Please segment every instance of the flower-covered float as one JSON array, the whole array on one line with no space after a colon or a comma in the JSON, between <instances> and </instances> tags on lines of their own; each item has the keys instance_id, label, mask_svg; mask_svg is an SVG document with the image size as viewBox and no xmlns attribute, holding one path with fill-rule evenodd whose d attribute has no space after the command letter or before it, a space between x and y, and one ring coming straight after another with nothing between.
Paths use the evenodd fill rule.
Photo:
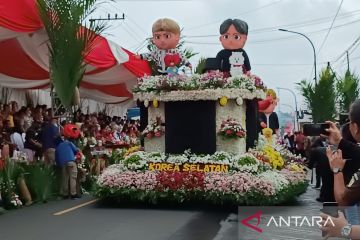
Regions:
<instances>
[{"instance_id":1,"label":"flower-covered float","mask_svg":"<svg viewBox=\"0 0 360 240\"><path fill-rule=\"evenodd\" d=\"M137 151L131 148L128 153L123 150L113 155L118 163L107 168L98 178L96 194L102 198L112 198L121 201L130 201L156 204L165 202L178 203L190 203L195 202L226 205L272 205L284 203L305 191L307 186L306 172L303 166L303 159L293 155L278 143L271 129L264 129L265 135L259 135L257 101L266 97L266 89L260 78L250 73L250 63L246 53L242 48L246 40L247 24L240 20L227 19L220 28L221 42L225 49L220 52L215 59L207 61L207 73L191 75L182 74L171 64L171 71L167 71L166 61L161 61L161 56L175 53L162 48L155 43L162 38L163 31L153 33L155 45L159 48L154 55L158 68L166 75L146 76L138 80L138 85L133 89L134 97L141 105L146 114L141 116L148 123L143 127L144 151ZM171 29L160 28L171 38ZM235 39L235 44L227 41Z\"/></svg>"},{"instance_id":2,"label":"flower-covered float","mask_svg":"<svg viewBox=\"0 0 360 240\"><path fill-rule=\"evenodd\" d=\"M260 135L257 143L246 151L246 106L245 101L256 98L260 99L265 97L265 88L259 79L252 75L244 75L227 78L220 72L213 72L200 75L153 76L140 79L138 85L134 90L134 97L144 102L148 112L148 124L143 133L145 140L145 151L131 149L127 153L124 149L115 154L119 164L115 164L104 170L97 180L97 196L104 198L114 198L120 201L148 202L153 204L167 202L179 203L204 202L213 204L238 205L275 205L288 201L305 191L307 186L306 172L303 166L304 159L294 155L277 142L276 135L272 135L272 130L267 128L263 130L264 135ZM196 147L202 143L191 143L191 138L196 138L202 134L201 123L194 119L187 123L177 117L174 119L175 125L168 124L168 118L172 118L173 112L166 109L168 103L191 103L204 100L211 101L214 107L214 115L206 122L213 121L215 130L212 134L215 144L204 144L208 147L214 145L213 152L204 151ZM187 132L186 128L193 128L185 139L178 135L172 137L172 133ZM182 151L172 146L173 143L182 146ZM176 112L185 110L179 106ZM210 142L209 138L200 140ZM208 136L209 130L204 136Z\"/></svg>"}]
</instances>

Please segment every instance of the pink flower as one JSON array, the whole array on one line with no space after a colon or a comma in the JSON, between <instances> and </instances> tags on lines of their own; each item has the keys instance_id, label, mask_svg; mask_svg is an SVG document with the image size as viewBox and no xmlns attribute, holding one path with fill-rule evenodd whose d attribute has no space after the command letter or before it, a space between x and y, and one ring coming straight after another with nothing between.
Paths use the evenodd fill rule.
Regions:
<instances>
[{"instance_id":1,"label":"pink flower","mask_svg":"<svg viewBox=\"0 0 360 240\"><path fill-rule=\"evenodd\" d=\"M230 135L234 132L231 130L226 130L226 132L224 132L228 135Z\"/></svg>"},{"instance_id":2,"label":"pink flower","mask_svg":"<svg viewBox=\"0 0 360 240\"><path fill-rule=\"evenodd\" d=\"M156 132L155 135L157 137L161 137L161 132Z\"/></svg>"}]
</instances>

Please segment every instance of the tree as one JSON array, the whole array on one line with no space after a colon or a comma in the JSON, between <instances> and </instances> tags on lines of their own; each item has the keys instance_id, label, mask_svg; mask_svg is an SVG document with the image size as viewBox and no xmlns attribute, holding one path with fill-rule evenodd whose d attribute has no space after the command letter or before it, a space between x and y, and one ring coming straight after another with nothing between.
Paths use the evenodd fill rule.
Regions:
<instances>
[{"instance_id":1,"label":"tree","mask_svg":"<svg viewBox=\"0 0 360 240\"><path fill-rule=\"evenodd\" d=\"M336 114L336 110L335 103L336 99L335 84L335 75L331 72L329 68L325 68L321 73L319 82L314 85L310 82L303 80L299 83L297 83L298 89L303 97L305 98L305 102L312 115L313 122L317 123L326 121L327 120L333 120Z\"/></svg>"},{"instance_id":2,"label":"tree","mask_svg":"<svg viewBox=\"0 0 360 240\"><path fill-rule=\"evenodd\" d=\"M84 75L86 64L84 61L85 56L90 52L94 45L97 36L105 30L105 24L94 22L86 23L85 19L95 10L94 6L97 0L37 0L37 5L39 12L41 18L49 38L48 47L50 55L49 57L50 79L61 102L66 107L71 106L76 87L78 87Z\"/></svg>"},{"instance_id":3,"label":"tree","mask_svg":"<svg viewBox=\"0 0 360 240\"><path fill-rule=\"evenodd\" d=\"M359 78L352 73L348 70L349 71L346 71L345 75L341 80L337 82L336 86L338 94L338 96L340 104L340 112L348 112L351 104L353 102L359 97Z\"/></svg>"}]
</instances>

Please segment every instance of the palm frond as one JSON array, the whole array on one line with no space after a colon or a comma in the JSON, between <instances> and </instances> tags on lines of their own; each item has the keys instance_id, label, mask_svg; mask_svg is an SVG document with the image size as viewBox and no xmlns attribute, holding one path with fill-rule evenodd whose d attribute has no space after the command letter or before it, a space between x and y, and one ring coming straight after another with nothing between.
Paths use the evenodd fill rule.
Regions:
<instances>
[{"instance_id":1,"label":"palm frond","mask_svg":"<svg viewBox=\"0 0 360 240\"><path fill-rule=\"evenodd\" d=\"M313 122L323 122L327 120L333 120L335 116L336 112L335 101L336 103L335 80L335 75L331 73L329 69L324 69L320 75L320 79L318 83L314 85L311 83L304 80L297 84L298 90L305 99L306 104L308 108L311 112L313 118Z\"/></svg>"},{"instance_id":2,"label":"palm frond","mask_svg":"<svg viewBox=\"0 0 360 240\"><path fill-rule=\"evenodd\" d=\"M85 56L90 53L94 46L95 41L98 35L102 33L105 29L105 25L102 23L92 22L88 25L85 20L94 10L94 5L97 0L37 0L38 10L49 38L48 46L50 55L50 77L56 92L62 103L66 107L71 105L75 89L80 83L84 75L86 63L84 61Z\"/></svg>"},{"instance_id":3,"label":"palm frond","mask_svg":"<svg viewBox=\"0 0 360 240\"><path fill-rule=\"evenodd\" d=\"M347 112L352 102L356 100L359 96L359 79L355 74L350 72L351 71L347 71L342 79L339 80L336 85L338 94L339 96L340 108L341 112Z\"/></svg>"}]
</instances>

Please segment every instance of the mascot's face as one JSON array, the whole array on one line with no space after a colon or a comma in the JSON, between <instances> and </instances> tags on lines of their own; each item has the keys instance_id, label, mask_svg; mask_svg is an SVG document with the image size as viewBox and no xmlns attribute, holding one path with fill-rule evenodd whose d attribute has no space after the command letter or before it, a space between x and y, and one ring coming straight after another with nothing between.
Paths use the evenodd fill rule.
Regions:
<instances>
[{"instance_id":1,"label":"mascot's face","mask_svg":"<svg viewBox=\"0 0 360 240\"><path fill-rule=\"evenodd\" d=\"M157 46L157 48L164 50L171 49L175 49L178 44L180 39L180 35L165 31L159 31L153 33L153 37L152 39L153 43Z\"/></svg>"},{"instance_id":2,"label":"mascot's face","mask_svg":"<svg viewBox=\"0 0 360 240\"><path fill-rule=\"evenodd\" d=\"M224 49L234 50L237 49L243 48L247 39L247 35L243 34L240 34L233 25L231 25L226 33L222 34L220 37L220 41Z\"/></svg>"}]
</instances>

